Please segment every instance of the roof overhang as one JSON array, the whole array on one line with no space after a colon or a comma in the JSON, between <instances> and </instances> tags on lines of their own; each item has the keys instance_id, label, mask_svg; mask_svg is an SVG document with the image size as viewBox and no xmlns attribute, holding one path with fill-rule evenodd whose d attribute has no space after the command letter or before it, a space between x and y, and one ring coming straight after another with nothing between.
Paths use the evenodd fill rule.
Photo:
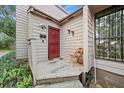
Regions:
<instances>
[{"instance_id":1,"label":"roof overhang","mask_svg":"<svg viewBox=\"0 0 124 93\"><path fill-rule=\"evenodd\" d=\"M83 7L81 7L81 8L69 15L61 20L60 19L60 23L61 25L65 23L75 17L82 13L83 13Z\"/></svg>"},{"instance_id":2,"label":"roof overhang","mask_svg":"<svg viewBox=\"0 0 124 93\"><path fill-rule=\"evenodd\" d=\"M60 20L58 20L47 14L41 11L40 11L34 7L32 6L30 6L28 10L28 12L29 12L36 15L44 18L48 20L52 21L57 24L60 25L62 25L73 18L78 16L79 14L83 13L83 5L81 8L74 12L64 18ZM108 8L112 6L113 5L88 5L90 10L91 10L91 11L93 15L99 12Z\"/></svg>"},{"instance_id":3,"label":"roof overhang","mask_svg":"<svg viewBox=\"0 0 124 93\"><path fill-rule=\"evenodd\" d=\"M48 20L52 21L57 24L60 25L64 24L65 23L71 19L82 13L83 13L83 7L82 7L73 13L72 13L66 17L61 20L58 20L47 14L41 11L40 11L34 7L32 6L30 6L28 10L27 9L28 13L31 13L44 18Z\"/></svg>"},{"instance_id":4,"label":"roof overhang","mask_svg":"<svg viewBox=\"0 0 124 93\"><path fill-rule=\"evenodd\" d=\"M56 23L57 24L59 24L59 20L56 19L51 16L46 14L46 13L40 11L32 6L30 6L28 10L28 13L31 13L44 18L48 20L50 20Z\"/></svg>"},{"instance_id":5,"label":"roof overhang","mask_svg":"<svg viewBox=\"0 0 124 93\"><path fill-rule=\"evenodd\" d=\"M70 13L62 7L59 5L54 5L66 14L69 15Z\"/></svg>"},{"instance_id":6,"label":"roof overhang","mask_svg":"<svg viewBox=\"0 0 124 93\"><path fill-rule=\"evenodd\" d=\"M91 10L92 14L96 14L97 13L108 8L112 6L113 5L88 5L90 10Z\"/></svg>"}]
</instances>

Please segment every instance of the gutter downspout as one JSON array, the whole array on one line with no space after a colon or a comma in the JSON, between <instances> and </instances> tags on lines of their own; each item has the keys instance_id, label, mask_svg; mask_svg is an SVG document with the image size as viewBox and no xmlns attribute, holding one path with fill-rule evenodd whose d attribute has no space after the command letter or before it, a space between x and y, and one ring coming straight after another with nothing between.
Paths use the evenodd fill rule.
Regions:
<instances>
[{"instance_id":1,"label":"gutter downspout","mask_svg":"<svg viewBox=\"0 0 124 93\"><path fill-rule=\"evenodd\" d=\"M96 85L96 61L94 56L94 73L95 83ZM95 56L95 53L94 54Z\"/></svg>"},{"instance_id":2,"label":"gutter downspout","mask_svg":"<svg viewBox=\"0 0 124 93\"><path fill-rule=\"evenodd\" d=\"M96 64L95 53L95 49L96 51L95 47L96 49L95 44L95 27L94 28L94 32L93 37L93 48L94 46L93 51L93 53L94 57L93 55L94 61L93 59L94 63L94 73L95 85L96 83ZM95 24L95 20L94 19L94 23ZM95 26L94 24L93 26L94 26Z\"/></svg>"}]
</instances>

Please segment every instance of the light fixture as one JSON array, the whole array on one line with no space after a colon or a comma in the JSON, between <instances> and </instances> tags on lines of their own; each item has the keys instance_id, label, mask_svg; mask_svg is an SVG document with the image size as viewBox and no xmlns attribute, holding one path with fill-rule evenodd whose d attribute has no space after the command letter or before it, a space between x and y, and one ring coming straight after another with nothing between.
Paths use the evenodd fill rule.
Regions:
<instances>
[{"instance_id":1,"label":"light fixture","mask_svg":"<svg viewBox=\"0 0 124 93\"><path fill-rule=\"evenodd\" d=\"M72 35L73 37L74 35L74 31L71 31Z\"/></svg>"},{"instance_id":2,"label":"light fixture","mask_svg":"<svg viewBox=\"0 0 124 93\"><path fill-rule=\"evenodd\" d=\"M71 31L69 30L71 29L68 29L68 33L69 35Z\"/></svg>"},{"instance_id":3,"label":"light fixture","mask_svg":"<svg viewBox=\"0 0 124 93\"><path fill-rule=\"evenodd\" d=\"M42 29L47 29L45 24L41 24L38 26Z\"/></svg>"}]
</instances>

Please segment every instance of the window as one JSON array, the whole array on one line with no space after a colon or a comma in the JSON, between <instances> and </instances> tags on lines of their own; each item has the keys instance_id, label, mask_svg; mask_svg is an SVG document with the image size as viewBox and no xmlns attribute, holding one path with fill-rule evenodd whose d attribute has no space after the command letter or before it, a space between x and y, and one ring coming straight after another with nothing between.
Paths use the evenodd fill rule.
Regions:
<instances>
[{"instance_id":1,"label":"window","mask_svg":"<svg viewBox=\"0 0 124 93\"><path fill-rule=\"evenodd\" d=\"M96 58L100 58L105 59L117 61L124 62L124 6L113 6L109 8L100 12L95 15L95 38L96 54Z\"/></svg>"}]
</instances>

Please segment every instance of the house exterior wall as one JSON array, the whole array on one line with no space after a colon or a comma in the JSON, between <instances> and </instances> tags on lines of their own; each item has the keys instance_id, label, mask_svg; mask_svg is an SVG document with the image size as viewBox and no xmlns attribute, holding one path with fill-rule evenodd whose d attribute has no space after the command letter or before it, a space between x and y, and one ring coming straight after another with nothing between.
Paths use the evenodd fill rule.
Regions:
<instances>
[{"instance_id":1,"label":"house exterior wall","mask_svg":"<svg viewBox=\"0 0 124 93\"><path fill-rule=\"evenodd\" d=\"M37 15L30 13L28 13L28 40L29 38L28 45L28 52L29 64L31 68L33 75L34 84L35 84L37 79L39 68L38 70L38 65L42 62L46 62L50 61L48 59L48 26L50 26L58 28L60 27L55 23L53 23L53 22L43 18ZM45 39L41 39L40 36L40 34L46 35L46 38ZM46 27L46 29L42 29L40 26L40 24L44 24ZM44 40L44 42L41 41Z\"/></svg>"},{"instance_id":2,"label":"house exterior wall","mask_svg":"<svg viewBox=\"0 0 124 93\"><path fill-rule=\"evenodd\" d=\"M48 26L51 26L60 29L60 57L63 57L64 59L68 59L69 55L73 52L75 48L83 47L83 42L82 38L83 34L82 26L83 26L82 18L82 14L79 15L65 24L61 26L58 25L52 21L46 19L40 16L30 13L28 15L29 19L28 20L28 29L29 31L28 35L29 37L27 38L31 40L28 43L30 42L28 49L29 49L29 59L30 65L34 76L34 82L37 82L35 81L39 79L37 77L39 73L40 72L38 66L39 66L41 62L51 62L51 60L48 60L48 31ZM75 32L74 36L68 34L68 27L71 30L75 31ZM40 34L43 34L47 36L46 40L45 38L43 44L41 37L40 39ZM47 29L40 29L42 28L38 26L41 24L44 24L47 28ZM40 70L42 69L41 67ZM54 61L53 59L52 61Z\"/></svg>"},{"instance_id":3,"label":"house exterior wall","mask_svg":"<svg viewBox=\"0 0 124 93\"><path fill-rule=\"evenodd\" d=\"M107 60L99 59L95 59L95 55L94 50L95 49L94 44L95 44L94 41L94 25L95 27L94 21L95 15L92 15L95 13L92 13L88 7L89 6L84 6L83 9L84 10L83 13L84 14L83 17L84 19L83 24L83 28L84 32L82 33L84 33L83 40L84 44L83 42L84 54L84 58L83 56L84 60L84 62L85 66L84 64L85 68L84 66L86 72L88 72L92 66L95 66L94 64L94 60L96 62L96 68L102 69L110 72L122 75L124 75L124 71L123 67L124 69L124 64L119 62L115 62Z\"/></svg>"},{"instance_id":4,"label":"house exterior wall","mask_svg":"<svg viewBox=\"0 0 124 93\"><path fill-rule=\"evenodd\" d=\"M94 63L94 19L92 14L88 6L88 72L90 70Z\"/></svg>"},{"instance_id":5,"label":"house exterior wall","mask_svg":"<svg viewBox=\"0 0 124 93\"><path fill-rule=\"evenodd\" d=\"M97 59L96 60L96 67L100 69L101 69L114 73L122 75L124 75L124 63L121 63L107 60Z\"/></svg>"},{"instance_id":6,"label":"house exterior wall","mask_svg":"<svg viewBox=\"0 0 124 93\"><path fill-rule=\"evenodd\" d=\"M69 55L72 54L75 50L77 48L83 48L83 13L70 20L66 23L61 26L60 37L60 56L63 58L67 59L71 56ZM70 33L69 35L68 31L70 28L70 32L71 31L74 31L74 37L71 32Z\"/></svg>"},{"instance_id":7,"label":"house exterior wall","mask_svg":"<svg viewBox=\"0 0 124 93\"><path fill-rule=\"evenodd\" d=\"M100 69L111 72L116 74L123 75L124 75L124 63L120 62L113 61L101 59L96 59L96 57L94 61L96 62L96 68ZM95 11L99 11L100 13L99 9L103 9L102 10L107 8L111 6L102 6L100 7L99 5L99 8L95 8ZM95 16L95 15L96 14L92 13L94 17L92 17L92 20L94 20ZM95 5L95 7L96 7L96 6ZM93 8L92 7L92 9L93 9ZM95 24L94 25L95 27ZM94 44L95 44L95 43L94 42ZM94 48L95 48L95 47L94 46ZM95 54L94 53L94 55L95 55Z\"/></svg>"},{"instance_id":8,"label":"house exterior wall","mask_svg":"<svg viewBox=\"0 0 124 93\"><path fill-rule=\"evenodd\" d=\"M59 29L60 27L56 24L51 21L48 20L33 14L32 17L32 34L31 38L36 39L35 42L35 51L36 49L35 53L36 51L37 62L41 62L48 61L48 26L50 26L55 27ZM46 26L47 28L46 29L42 29L38 26L41 24L47 25ZM46 35L47 38L45 39L40 39L40 34ZM44 43L41 41L44 40Z\"/></svg>"},{"instance_id":9,"label":"house exterior wall","mask_svg":"<svg viewBox=\"0 0 124 93\"><path fill-rule=\"evenodd\" d=\"M124 75L124 71L123 67L124 69L124 64L119 62L115 62L107 60L97 59L95 59L95 55L94 50L95 49L94 44L95 44L94 41L94 25L95 27L94 21L95 15L92 14L95 14L91 12L88 6L84 6L83 9L84 10L83 13L84 13L83 18L84 18L83 25L84 33L83 31L84 35L83 38L84 44L83 42L84 54L84 58L83 56L84 60L84 65L85 63L84 67L86 72L88 72L92 66L95 66L94 64L94 60L96 62L96 68L102 69L110 72L122 75Z\"/></svg>"},{"instance_id":10,"label":"house exterior wall","mask_svg":"<svg viewBox=\"0 0 124 93\"><path fill-rule=\"evenodd\" d=\"M20 5L22 6L16 6L16 59L23 59L28 58L28 47L27 42L28 44L27 40L28 34L28 21L27 10L29 7L30 6L26 6Z\"/></svg>"},{"instance_id":11,"label":"house exterior wall","mask_svg":"<svg viewBox=\"0 0 124 93\"><path fill-rule=\"evenodd\" d=\"M83 34L84 32L83 37L83 43L84 53L83 57L84 61L83 59L84 63L84 72L90 72L88 71L92 68L90 67L93 67L94 59L94 28L93 21L94 23L93 18L93 17L91 12L88 6L86 4L83 8L83 32L84 30Z\"/></svg>"},{"instance_id":12,"label":"house exterior wall","mask_svg":"<svg viewBox=\"0 0 124 93\"><path fill-rule=\"evenodd\" d=\"M16 59L23 59L28 58L28 47L27 43L28 45L27 39L28 41L28 18L27 11L29 7L28 5L17 5L16 8ZM49 15L58 19L62 19L64 17L68 15L68 14L65 13L58 8L58 7L50 5L45 5L39 6L35 5L32 7L36 7L35 8L40 10L44 12L45 13L49 14Z\"/></svg>"}]
</instances>

